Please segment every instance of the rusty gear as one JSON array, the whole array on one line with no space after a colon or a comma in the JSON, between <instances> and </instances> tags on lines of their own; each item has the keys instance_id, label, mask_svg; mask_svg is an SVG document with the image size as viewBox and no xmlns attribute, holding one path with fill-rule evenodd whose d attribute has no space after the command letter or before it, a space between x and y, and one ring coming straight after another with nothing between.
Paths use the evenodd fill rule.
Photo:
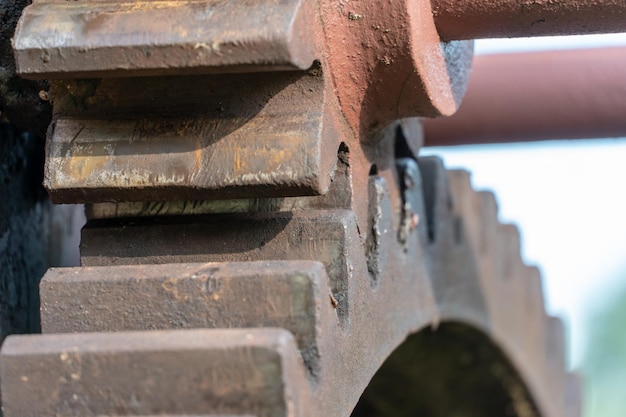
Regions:
<instances>
[{"instance_id":1,"label":"rusty gear","mask_svg":"<svg viewBox=\"0 0 626 417\"><path fill-rule=\"evenodd\" d=\"M472 43L456 31L459 12L472 38L476 25L471 5L407 0L346 2L298 0L95 1L36 0L24 10L13 39L17 71L25 77L50 79L50 91L43 96L54 105L48 134L44 185L55 203L85 203L89 221L82 232L80 268L50 269L41 283L42 335L9 336L0 351L0 384L4 417L254 415L259 417L360 416L386 413L448 415L457 413L555 417L579 416L579 380L565 371L563 328L559 320L545 316L539 274L520 260L517 228L499 224L494 196L472 191L466 172L446 172L438 159L416 157L423 142L421 117L453 114L464 95L472 59ZM598 1L532 2L532 13L516 13L510 2L500 0L487 29L516 36L549 31L556 33L599 32L624 29L624 2L605 1L612 17L610 26L585 14Z\"/></svg>"}]
</instances>

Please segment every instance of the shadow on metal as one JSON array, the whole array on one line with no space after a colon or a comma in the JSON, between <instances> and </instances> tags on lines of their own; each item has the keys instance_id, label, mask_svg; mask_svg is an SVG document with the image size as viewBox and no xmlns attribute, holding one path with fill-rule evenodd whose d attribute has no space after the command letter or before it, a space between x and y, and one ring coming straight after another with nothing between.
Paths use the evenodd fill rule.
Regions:
<instances>
[{"instance_id":1,"label":"shadow on metal","mask_svg":"<svg viewBox=\"0 0 626 417\"><path fill-rule=\"evenodd\" d=\"M392 416L396 417L421 416L439 417L450 416L476 417L489 416L535 417L540 415L522 379L504 354L486 334L471 326L456 322L448 322L440 325L437 329L427 328L410 336L397 348L376 373L361 397L350 417L375 417Z\"/></svg>"}]
</instances>

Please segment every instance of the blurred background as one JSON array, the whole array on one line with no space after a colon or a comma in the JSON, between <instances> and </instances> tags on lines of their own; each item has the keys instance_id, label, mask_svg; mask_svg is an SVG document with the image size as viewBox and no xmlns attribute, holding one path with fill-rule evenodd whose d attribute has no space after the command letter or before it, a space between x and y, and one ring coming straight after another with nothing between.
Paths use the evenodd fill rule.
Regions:
<instances>
[{"instance_id":1,"label":"blurred background","mask_svg":"<svg viewBox=\"0 0 626 417\"><path fill-rule=\"evenodd\" d=\"M626 412L626 192L623 182L626 178L626 138L602 139L532 142L520 144L483 145L424 148L420 155L439 155L448 168L463 168L471 171L474 188L494 191L500 206L500 222L516 223L520 228L523 260L528 264L536 265L542 270L547 312L563 319L567 331L569 367L584 375L584 417L623 417ZM626 46L626 34L522 39L483 40L476 43L477 54L616 46Z\"/></svg>"}]
</instances>

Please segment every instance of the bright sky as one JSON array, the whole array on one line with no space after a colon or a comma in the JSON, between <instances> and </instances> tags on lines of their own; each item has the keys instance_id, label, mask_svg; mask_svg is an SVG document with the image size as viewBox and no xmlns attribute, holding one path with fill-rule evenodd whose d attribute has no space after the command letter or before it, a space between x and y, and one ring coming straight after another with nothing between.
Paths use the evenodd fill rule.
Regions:
<instances>
[{"instance_id":1,"label":"bright sky","mask_svg":"<svg viewBox=\"0 0 626 417\"><path fill-rule=\"evenodd\" d=\"M441 155L448 167L462 167L471 170L474 187L481 189L489 189L495 192L499 201L501 221L517 223L521 228L523 256L527 263L539 265L543 272L548 313L563 317L569 330L570 342L570 364L575 367L580 363L585 343L586 314L619 284L626 285L626 220L626 196L622 182L626 177L626 139L547 142L528 144L471 146L442 148L428 148L421 153ZM490 40L476 42L477 53L486 53L626 45L626 34L547 38Z\"/></svg>"}]
</instances>

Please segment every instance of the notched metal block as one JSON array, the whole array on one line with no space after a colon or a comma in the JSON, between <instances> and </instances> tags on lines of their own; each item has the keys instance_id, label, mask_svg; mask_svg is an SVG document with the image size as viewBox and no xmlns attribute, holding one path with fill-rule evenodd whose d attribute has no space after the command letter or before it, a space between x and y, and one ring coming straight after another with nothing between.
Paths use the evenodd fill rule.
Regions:
<instances>
[{"instance_id":1,"label":"notched metal block","mask_svg":"<svg viewBox=\"0 0 626 417\"><path fill-rule=\"evenodd\" d=\"M304 212L261 213L251 216L238 214L135 219L131 221L92 220L83 228L81 243L81 261L83 266L100 266L158 264L189 262L241 262L248 261L303 260L320 261L325 267L329 281L328 285L336 302L336 311L341 323L347 323L349 309L348 284L352 276L352 263L361 244L358 233L354 213L347 210L308 210Z\"/></svg>"},{"instance_id":2,"label":"notched metal block","mask_svg":"<svg viewBox=\"0 0 626 417\"><path fill-rule=\"evenodd\" d=\"M54 79L112 76L118 77L191 73L224 72L240 72L305 69L311 66L316 56L311 25L315 25L316 17L309 0L246 0L128 1L106 0L83 2L70 2L63 0L35 0L32 5L26 8L19 22L13 42L18 73L25 77Z\"/></svg>"},{"instance_id":3,"label":"notched metal block","mask_svg":"<svg viewBox=\"0 0 626 417\"><path fill-rule=\"evenodd\" d=\"M308 368L314 373L318 365L317 329L320 305L328 302L328 279L322 264L309 261L274 261L268 262L171 264L161 265L134 265L114 267L51 268L40 283L42 327L42 333L97 332L189 328L238 328L275 327L287 329L294 335Z\"/></svg>"},{"instance_id":4,"label":"notched metal block","mask_svg":"<svg viewBox=\"0 0 626 417\"><path fill-rule=\"evenodd\" d=\"M305 73L287 73L280 77L274 74L246 74L238 76L210 76L122 79L97 81L93 84L55 84L55 108L57 116L48 136L44 185L55 203L90 203L112 201L161 201L256 197L279 197L323 194L327 192L336 162L337 137L325 107L324 81L321 77ZM87 91L92 95L82 97L75 91Z\"/></svg>"},{"instance_id":5,"label":"notched metal block","mask_svg":"<svg viewBox=\"0 0 626 417\"><path fill-rule=\"evenodd\" d=\"M265 328L228 330L218 329L48 335L12 336L5 341L0 356L0 376L1 380L4 417L38 417L45 416L72 417L155 415L184 416L234 415L254 415L259 417L298 416L309 415L308 385L292 335L285 330Z\"/></svg>"}]
</instances>

